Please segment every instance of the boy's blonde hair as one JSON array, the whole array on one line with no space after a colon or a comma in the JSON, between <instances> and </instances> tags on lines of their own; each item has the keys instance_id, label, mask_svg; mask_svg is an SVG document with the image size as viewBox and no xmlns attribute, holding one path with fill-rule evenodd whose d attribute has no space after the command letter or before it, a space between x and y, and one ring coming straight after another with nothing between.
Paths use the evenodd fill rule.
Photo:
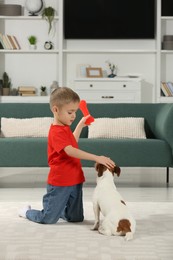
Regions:
<instances>
[{"instance_id":1,"label":"boy's blonde hair","mask_svg":"<svg viewBox=\"0 0 173 260\"><path fill-rule=\"evenodd\" d=\"M58 106L56 107L61 108L63 105L68 104L71 102L80 102L80 98L79 98L78 94L71 89L67 87L59 87L52 91L52 93L50 95L50 108L52 109L53 106Z\"/></svg>"}]
</instances>

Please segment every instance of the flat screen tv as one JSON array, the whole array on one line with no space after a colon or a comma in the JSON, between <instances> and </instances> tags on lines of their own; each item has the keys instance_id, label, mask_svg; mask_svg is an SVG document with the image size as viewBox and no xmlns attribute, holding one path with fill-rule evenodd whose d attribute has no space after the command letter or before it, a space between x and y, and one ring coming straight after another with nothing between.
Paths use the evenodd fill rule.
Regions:
<instances>
[{"instance_id":1,"label":"flat screen tv","mask_svg":"<svg viewBox=\"0 0 173 260\"><path fill-rule=\"evenodd\" d=\"M155 14L156 16L155 0L64 0L64 33L65 39L153 39L155 36Z\"/></svg>"},{"instance_id":2,"label":"flat screen tv","mask_svg":"<svg viewBox=\"0 0 173 260\"><path fill-rule=\"evenodd\" d=\"M173 0L162 0L162 10L161 8L162 12L162 16L173 16Z\"/></svg>"}]
</instances>

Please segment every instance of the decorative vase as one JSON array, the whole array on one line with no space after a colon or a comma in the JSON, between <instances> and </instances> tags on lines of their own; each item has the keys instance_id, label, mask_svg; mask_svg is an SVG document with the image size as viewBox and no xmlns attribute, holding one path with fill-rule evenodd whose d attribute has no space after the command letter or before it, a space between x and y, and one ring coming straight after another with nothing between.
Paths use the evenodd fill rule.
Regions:
<instances>
[{"instance_id":1,"label":"decorative vase","mask_svg":"<svg viewBox=\"0 0 173 260\"><path fill-rule=\"evenodd\" d=\"M36 44L30 44L29 47L30 50L36 50L37 48Z\"/></svg>"},{"instance_id":2,"label":"decorative vase","mask_svg":"<svg viewBox=\"0 0 173 260\"><path fill-rule=\"evenodd\" d=\"M25 5L26 9L27 9L31 16L36 16L38 12L39 13L43 7L43 1L41 0L26 0Z\"/></svg>"},{"instance_id":3,"label":"decorative vase","mask_svg":"<svg viewBox=\"0 0 173 260\"><path fill-rule=\"evenodd\" d=\"M116 77L116 74L112 73L108 75L109 78L113 78Z\"/></svg>"},{"instance_id":4,"label":"decorative vase","mask_svg":"<svg viewBox=\"0 0 173 260\"><path fill-rule=\"evenodd\" d=\"M42 96L46 96L47 94L47 92L45 91L41 91L40 94Z\"/></svg>"},{"instance_id":5,"label":"decorative vase","mask_svg":"<svg viewBox=\"0 0 173 260\"><path fill-rule=\"evenodd\" d=\"M3 95L4 96L9 96L10 94L10 88L4 88L2 89L3 93L2 91Z\"/></svg>"},{"instance_id":6,"label":"decorative vase","mask_svg":"<svg viewBox=\"0 0 173 260\"><path fill-rule=\"evenodd\" d=\"M57 81L53 81L53 82L50 87L50 93L54 92L52 91L59 87L59 85Z\"/></svg>"},{"instance_id":7,"label":"decorative vase","mask_svg":"<svg viewBox=\"0 0 173 260\"><path fill-rule=\"evenodd\" d=\"M115 69L111 69L111 74L108 75L109 78L113 78L116 77Z\"/></svg>"}]
</instances>

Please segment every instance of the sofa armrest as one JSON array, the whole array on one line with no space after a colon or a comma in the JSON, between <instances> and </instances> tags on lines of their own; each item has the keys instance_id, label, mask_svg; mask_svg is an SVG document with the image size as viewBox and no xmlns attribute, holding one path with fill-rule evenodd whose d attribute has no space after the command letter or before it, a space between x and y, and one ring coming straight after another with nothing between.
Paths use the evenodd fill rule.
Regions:
<instances>
[{"instance_id":1,"label":"sofa armrest","mask_svg":"<svg viewBox=\"0 0 173 260\"><path fill-rule=\"evenodd\" d=\"M157 138L165 140L171 147L173 151L173 104L165 104L165 106L163 106L159 112L156 117L155 128L155 135Z\"/></svg>"}]
</instances>

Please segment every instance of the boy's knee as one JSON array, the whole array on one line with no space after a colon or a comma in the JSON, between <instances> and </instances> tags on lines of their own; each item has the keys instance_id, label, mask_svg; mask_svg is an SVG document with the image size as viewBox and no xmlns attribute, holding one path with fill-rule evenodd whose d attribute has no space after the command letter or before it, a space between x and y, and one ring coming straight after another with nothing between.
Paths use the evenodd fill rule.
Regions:
<instances>
[{"instance_id":1,"label":"boy's knee","mask_svg":"<svg viewBox=\"0 0 173 260\"><path fill-rule=\"evenodd\" d=\"M85 217L82 216L78 217L73 217L67 218L67 221L70 222L83 222L84 218Z\"/></svg>"}]
</instances>

